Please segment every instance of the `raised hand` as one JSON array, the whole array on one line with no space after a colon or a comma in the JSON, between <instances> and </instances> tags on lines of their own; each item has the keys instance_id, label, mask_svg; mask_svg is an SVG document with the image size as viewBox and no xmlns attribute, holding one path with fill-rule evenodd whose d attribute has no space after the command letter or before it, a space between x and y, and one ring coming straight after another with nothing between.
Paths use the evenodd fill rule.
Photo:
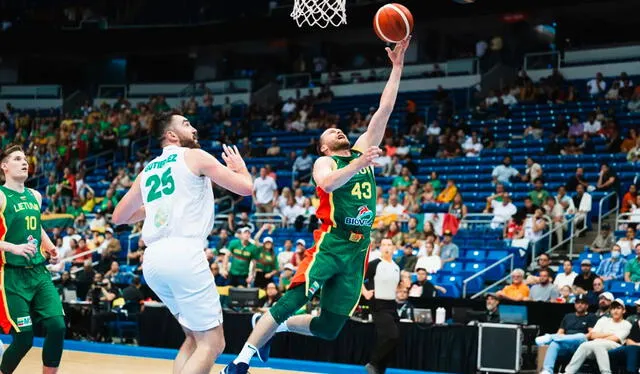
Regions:
<instances>
[{"instance_id":1,"label":"raised hand","mask_svg":"<svg viewBox=\"0 0 640 374\"><path fill-rule=\"evenodd\" d=\"M222 157L226 164L228 168L235 172L240 172L246 170L246 165L244 161L240 155L238 150L236 146L231 147L223 144L223 150Z\"/></svg>"},{"instance_id":2,"label":"raised hand","mask_svg":"<svg viewBox=\"0 0 640 374\"><path fill-rule=\"evenodd\" d=\"M368 167L372 165L377 166L375 160L381 155L382 151L378 146L371 146L357 159L360 164L361 169Z\"/></svg>"},{"instance_id":3,"label":"raised hand","mask_svg":"<svg viewBox=\"0 0 640 374\"><path fill-rule=\"evenodd\" d=\"M31 258L35 255L36 249L35 245L34 245L30 243L24 243L26 244L17 245L13 245L6 249L12 254L25 257L27 260L31 260Z\"/></svg>"},{"instance_id":4,"label":"raised hand","mask_svg":"<svg viewBox=\"0 0 640 374\"><path fill-rule=\"evenodd\" d=\"M404 63L404 59L405 53L410 43L411 36L410 34L407 38L396 44L393 50L387 46L385 49L391 61L394 66L402 66Z\"/></svg>"}]
</instances>

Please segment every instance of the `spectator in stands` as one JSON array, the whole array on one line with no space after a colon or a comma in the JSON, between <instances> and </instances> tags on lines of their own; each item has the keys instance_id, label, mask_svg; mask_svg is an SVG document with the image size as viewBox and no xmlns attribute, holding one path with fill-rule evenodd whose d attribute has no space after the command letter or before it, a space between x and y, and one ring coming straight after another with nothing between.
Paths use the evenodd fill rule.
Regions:
<instances>
[{"instance_id":1,"label":"spectator in stands","mask_svg":"<svg viewBox=\"0 0 640 374\"><path fill-rule=\"evenodd\" d=\"M447 159L459 157L462 152L462 149L456 135L451 135L446 140L443 145L443 150L440 156L442 158L449 158Z\"/></svg>"},{"instance_id":2,"label":"spectator in stands","mask_svg":"<svg viewBox=\"0 0 640 374\"><path fill-rule=\"evenodd\" d=\"M524 236L524 229L522 217L517 215L509 219L508 224L504 225L503 234L503 238L507 246L511 246L513 240L522 239Z\"/></svg>"},{"instance_id":3,"label":"spectator in stands","mask_svg":"<svg viewBox=\"0 0 640 374\"><path fill-rule=\"evenodd\" d=\"M412 304L408 299L409 295L409 289L403 286L398 286L396 293L396 300L397 306L396 310L398 315L399 320L404 321L414 321L414 308Z\"/></svg>"},{"instance_id":4,"label":"spectator in stands","mask_svg":"<svg viewBox=\"0 0 640 374\"><path fill-rule=\"evenodd\" d=\"M617 241L616 243L621 249L622 256L626 257L632 253L632 249L636 247L640 242L640 240L635 238L636 233L633 227L628 227L626 230L626 236Z\"/></svg>"},{"instance_id":5,"label":"spectator in stands","mask_svg":"<svg viewBox=\"0 0 640 374\"><path fill-rule=\"evenodd\" d=\"M510 179L514 177L521 175L517 170L511 166L511 156L505 156L503 160L503 164L495 167L492 172L493 184L501 183L506 185L510 185Z\"/></svg>"},{"instance_id":6,"label":"spectator in stands","mask_svg":"<svg viewBox=\"0 0 640 374\"><path fill-rule=\"evenodd\" d=\"M574 306L576 312L565 315L556 334L546 334L538 337L535 339L537 346L549 345L544 357L543 369L540 374L553 374L557 356L572 353L578 348L580 344L587 341L587 335L596 323L597 319L594 315L588 312L588 305L585 295L577 295Z\"/></svg>"},{"instance_id":7,"label":"spectator in stands","mask_svg":"<svg viewBox=\"0 0 640 374\"><path fill-rule=\"evenodd\" d=\"M611 251L611 257L604 260L600 264L596 273L598 275L602 278L603 281L616 280L622 280L624 276L624 273L627 261L623 258L621 258L621 249L619 245L614 245Z\"/></svg>"},{"instance_id":8,"label":"spectator in stands","mask_svg":"<svg viewBox=\"0 0 640 374\"><path fill-rule=\"evenodd\" d=\"M103 279L102 274L96 273L94 277L94 283L87 296L87 301L92 302L91 331L91 336L93 341L104 341L110 343L111 341L109 330L106 323L115 319L115 315L111 311L111 304L120 294L120 290L116 287L107 279Z\"/></svg>"},{"instance_id":9,"label":"spectator in stands","mask_svg":"<svg viewBox=\"0 0 640 374\"><path fill-rule=\"evenodd\" d=\"M638 138L637 137L635 146L627 153L627 161L632 163L636 163L640 162L640 138Z\"/></svg>"},{"instance_id":10,"label":"spectator in stands","mask_svg":"<svg viewBox=\"0 0 640 374\"><path fill-rule=\"evenodd\" d=\"M266 155L268 156L275 157L280 155L281 149L279 145L278 146L277 138L273 137L271 141L271 145L267 148Z\"/></svg>"},{"instance_id":11,"label":"spectator in stands","mask_svg":"<svg viewBox=\"0 0 640 374\"><path fill-rule=\"evenodd\" d=\"M297 178L296 179L301 183L307 183L310 179L311 173L311 169L313 165L313 158L305 148L302 153L295 159L293 166L293 170L296 174Z\"/></svg>"},{"instance_id":12,"label":"spectator in stands","mask_svg":"<svg viewBox=\"0 0 640 374\"><path fill-rule=\"evenodd\" d=\"M435 285L430 282L427 278L427 270L420 268L416 270L417 275L417 279L411 286L409 290L409 297L414 297L423 299L436 297L437 290L443 294L446 294L446 289L440 286Z\"/></svg>"},{"instance_id":13,"label":"spectator in stands","mask_svg":"<svg viewBox=\"0 0 640 374\"><path fill-rule=\"evenodd\" d=\"M632 148L636 146L638 137L637 133L639 133L637 129L632 127L628 131L627 137L623 140L620 146L620 151L624 153L625 153L629 152ZM640 92L638 95L639 100L638 101L640 104ZM639 110L640 112L640 107Z\"/></svg>"},{"instance_id":14,"label":"spectator in stands","mask_svg":"<svg viewBox=\"0 0 640 374\"><path fill-rule=\"evenodd\" d=\"M596 237L591 245L591 250L598 253L610 251L615 243L614 236L611 227L608 223L604 223L601 228L601 232Z\"/></svg>"},{"instance_id":15,"label":"spectator in stands","mask_svg":"<svg viewBox=\"0 0 640 374\"><path fill-rule=\"evenodd\" d=\"M528 286L524 282L524 271L520 269L515 269L511 275L512 281L511 285L505 287L496 294L498 297L514 301L523 301L529 298L530 291Z\"/></svg>"},{"instance_id":16,"label":"spectator in stands","mask_svg":"<svg viewBox=\"0 0 640 374\"><path fill-rule=\"evenodd\" d=\"M210 265L210 270L214 278L216 286L221 287L226 286L228 281L227 278L223 277L221 273L220 272L220 268L221 264L217 262L212 262Z\"/></svg>"},{"instance_id":17,"label":"spectator in stands","mask_svg":"<svg viewBox=\"0 0 640 374\"><path fill-rule=\"evenodd\" d=\"M593 290L593 282L597 277L592 271L592 262L588 259L583 259L581 262L581 273L575 278L573 286L576 287L578 293L586 293L589 291Z\"/></svg>"},{"instance_id":18,"label":"spectator in stands","mask_svg":"<svg viewBox=\"0 0 640 374\"><path fill-rule=\"evenodd\" d=\"M538 140L542 139L543 133L543 129L541 124L539 120L535 120L531 125L526 128L523 135L525 139L530 140Z\"/></svg>"},{"instance_id":19,"label":"spectator in stands","mask_svg":"<svg viewBox=\"0 0 640 374\"><path fill-rule=\"evenodd\" d=\"M545 269L541 269L538 273L538 282L531 287L529 299L533 301L538 301L549 302L554 300L559 297L558 290L552 285L549 270Z\"/></svg>"},{"instance_id":20,"label":"spectator in stands","mask_svg":"<svg viewBox=\"0 0 640 374\"><path fill-rule=\"evenodd\" d=\"M602 129L602 125L601 122L596 119L596 114L597 113L593 112L588 115L587 121L583 124L583 131L590 136L597 136Z\"/></svg>"},{"instance_id":21,"label":"spectator in stands","mask_svg":"<svg viewBox=\"0 0 640 374\"><path fill-rule=\"evenodd\" d=\"M535 243L539 241L542 237L547 227L547 222L544 216L543 208L537 208L535 210L533 216L527 217L524 222L524 238L529 240L531 243Z\"/></svg>"},{"instance_id":22,"label":"spectator in stands","mask_svg":"<svg viewBox=\"0 0 640 374\"><path fill-rule=\"evenodd\" d=\"M298 239L296 242L296 248L291 260L291 264L296 267L295 268L297 271L297 268L305 257L306 243L304 239Z\"/></svg>"},{"instance_id":23,"label":"spectator in stands","mask_svg":"<svg viewBox=\"0 0 640 374\"><path fill-rule=\"evenodd\" d=\"M565 286L573 287L574 281L578 274L573 271L573 266L571 260L565 259L563 262L563 272L556 275L554 281L554 285L559 289Z\"/></svg>"},{"instance_id":24,"label":"spectator in stands","mask_svg":"<svg viewBox=\"0 0 640 374\"><path fill-rule=\"evenodd\" d=\"M284 268L280 274L279 280L278 289L281 294L285 293L291 283L295 269L295 267L290 263L289 263L284 266Z\"/></svg>"},{"instance_id":25,"label":"spectator in stands","mask_svg":"<svg viewBox=\"0 0 640 374\"><path fill-rule=\"evenodd\" d=\"M530 191L528 195L534 205L539 206L543 206L547 199L550 195L547 191L543 189L544 185L544 181L540 178L538 178L533 181L534 186L534 190Z\"/></svg>"},{"instance_id":26,"label":"spectator in stands","mask_svg":"<svg viewBox=\"0 0 640 374\"><path fill-rule=\"evenodd\" d=\"M269 283L273 281L273 277L277 275L279 271L278 269L277 260L273 248L273 238L267 236L262 241L262 246L259 247L259 254L255 264L254 286L262 289L266 288ZM257 234L256 237L260 237Z\"/></svg>"},{"instance_id":27,"label":"spectator in stands","mask_svg":"<svg viewBox=\"0 0 640 374\"><path fill-rule=\"evenodd\" d=\"M621 204L620 213L626 213L630 211L631 210L631 206L635 204L636 200L637 195L638 196L637 192L637 188L635 184L631 184L628 190L623 197L621 201Z\"/></svg>"},{"instance_id":28,"label":"spectator in stands","mask_svg":"<svg viewBox=\"0 0 640 374\"><path fill-rule=\"evenodd\" d=\"M389 199L389 203L383 210L383 215L397 215L398 217L403 216L406 210L404 206L400 204L399 205L398 196L395 194L391 195L390 193Z\"/></svg>"},{"instance_id":29,"label":"spectator in stands","mask_svg":"<svg viewBox=\"0 0 640 374\"><path fill-rule=\"evenodd\" d=\"M291 263L291 260L294 254L292 250L293 248L293 243L290 239L286 239L284 243L282 251L279 253L277 258L278 264L280 271L284 270L285 265Z\"/></svg>"},{"instance_id":30,"label":"spectator in stands","mask_svg":"<svg viewBox=\"0 0 640 374\"><path fill-rule=\"evenodd\" d=\"M562 186L558 187L557 194L554 198L555 198L556 205L560 205L563 209L566 214L575 214L576 212L575 206L572 198L566 194L566 187Z\"/></svg>"},{"instance_id":31,"label":"spectator in stands","mask_svg":"<svg viewBox=\"0 0 640 374\"><path fill-rule=\"evenodd\" d=\"M294 225L300 216L302 216L304 212L303 208L297 204L294 196L289 196L286 207L280 212L284 217L283 224L288 226L290 225Z\"/></svg>"},{"instance_id":32,"label":"spectator in stands","mask_svg":"<svg viewBox=\"0 0 640 374\"><path fill-rule=\"evenodd\" d=\"M260 312L265 313L270 308L278 301L281 296L280 292L277 287L275 283L271 282L266 285L266 293L264 297L262 297L259 301Z\"/></svg>"},{"instance_id":33,"label":"spectator in stands","mask_svg":"<svg viewBox=\"0 0 640 374\"><path fill-rule=\"evenodd\" d=\"M253 200L256 206L257 213L272 213L278 201L278 188L274 179L267 175L266 169L263 166L260 170L260 176L254 180L253 195Z\"/></svg>"},{"instance_id":34,"label":"spectator in stands","mask_svg":"<svg viewBox=\"0 0 640 374\"><path fill-rule=\"evenodd\" d=\"M467 138L467 140L463 143L462 148L465 153L465 157L479 157L481 152L482 152L483 148L482 142L478 136L476 131L473 131L471 136Z\"/></svg>"},{"instance_id":35,"label":"spectator in stands","mask_svg":"<svg viewBox=\"0 0 640 374\"><path fill-rule=\"evenodd\" d=\"M526 159L526 166L525 173L522 177L523 182L535 182L537 179L542 177L543 173L542 167L536 162L534 160L531 156Z\"/></svg>"},{"instance_id":36,"label":"spectator in stands","mask_svg":"<svg viewBox=\"0 0 640 374\"><path fill-rule=\"evenodd\" d=\"M565 373L570 374L576 374L585 360L591 356L595 356L599 369L601 373L611 373L611 370L608 352L621 346L629 334L632 326L629 322L623 319L625 311L624 302L620 299L616 299L612 302L611 311L611 317L603 317L598 320L593 329L585 335L589 341L582 343L572 357L570 362L565 369Z\"/></svg>"},{"instance_id":37,"label":"spectator in stands","mask_svg":"<svg viewBox=\"0 0 640 374\"><path fill-rule=\"evenodd\" d=\"M573 138L580 137L583 135L584 131L584 124L580 122L578 116L574 114L571 118L571 124L569 127L568 132L568 136L570 139Z\"/></svg>"},{"instance_id":38,"label":"spectator in stands","mask_svg":"<svg viewBox=\"0 0 640 374\"><path fill-rule=\"evenodd\" d=\"M587 292L586 294L590 305L600 305L608 310L608 307L613 297L609 298L607 294L603 296L604 291L604 282L602 278L596 277L593 282L593 289ZM606 301L607 299L609 303L603 301L601 304L600 301L601 295Z\"/></svg>"},{"instance_id":39,"label":"spectator in stands","mask_svg":"<svg viewBox=\"0 0 640 374\"><path fill-rule=\"evenodd\" d=\"M565 211L561 204L557 204L555 198L549 195L544 206L546 214L550 217L552 221L551 225L551 229L554 230L556 238L556 243L560 243L563 239L564 231L566 228Z\"/></svg>"},{"instance_id":40,"label":"spectator in stands","mask_svg":"<svg viewBox=\"0 0 640 374\"><path fill-rule=\"evenodd\" d=\"M624 278L625 282L640 282L640 244L636 244L635 249L636 257L628 262L625 268L625 273Z\"/></svg>"},{"instance_id":41,"label":"spectator in stands","mask_svg":"<svg viewBox=\"0 0 640 374\"><path fill-rule=\"evenodd\" d=\"M118 262L117 261L113 261L110 266L109 270L108 271L104 273L104 279L108 280L113 284L117 283L116 278L120 272L120 267Z\"/></svg>"},{"instance_id":42,"label":"spectator in stands","mask_svg":"<svg viewBox=\"0 0 640 374\"><path fill-rule=\"evenodd\" d=\"M577 143L576 138L577 137L570 136L567 143L561 152L562 155L577 155L582 154L582 153L581 149Z\"/></svg>"},{"instance_id":43,"label":"spectator in stands","mask_svg":"<svg viewBox=\"0 0 640 374\"><path fill-rule=\"evenodd\" d=\"M438 272L442 267L442 259L435 252L434 244L430 242L424 242L423 246L424 248L425 255L419 256L415 265L415 269L425 269L429 274L433 274Z\"/></svg>"},{"instance_id":44,"label":"spectator in stands","mask_svg":"<svg viewBox=\"0 0 640 374\"><path fill-rule=\"evenodd\" d=\"M401 170L400 175L394 178L392 185L394 187L398 190L402 192L406 191L413 182L414 178L411 174L409 170L406 166L403 166Z\"/></svg>"},{"instance_id":45,"label":"spectator in stands","mask_svg":"<svg viewBox=\"0 0 640 374\"><path fill-rule=\"evenodd\" d=\"M287 117L294 113L297 107L294 99L290 97L284 105L283 105L281 110L283 117Z\"/></svg>"},{"instance_id":46,"label":"spectator in stands","mask_svg":"<svg viewBox=\"0 0 640 374\"><path fill-rule=\"evenodd\" d=\"M459 249L457 245L452 241L453 235L450 230L446 230L443 234L443 238L442 242L440 246L440 256L442 260L443 264L450 262L456 261L459 256Z\"/></svg>"},{"instance_id":47,"label":"spectator in stands","mask_svg":"<svg viewBox=\"0 0 640 374\"><path fill-rule=\"evenodd\" d=\"M490 200L490 211L493 215L491 223L491 228L495 229L507 223L510 218L517 213L517 209L511 201L510 193L505 192L502 196L502 203L494 200ZM489 213L489 210L484 212Z\"/></svg>"},{"instance_id":48,"label":"spectator in stands","mask_svg":"<svg viewBox=\"0 0 640 374\"><path fill-rule=\"evenodd\" d=\"M230 254L226 255L223 263L223 267L222 275L228 279L230 285L235 287L240 286L246 286L254 281L250 276L250 267L252 262L255 266L255 262L259 259L260 252L258 248L250 241L251 233L249 229L245 227L239 230L239 238L231 241L228 247ZM230 256L234 256L229 269ZM227 276L227 270L229 268Z\"/></svg>"},{"instance_id":49,"label":"spectator in stands","mask_svg":"<svg viewBox=\"0 0 640 374\"><path fill-rule=\"evenodd\" d=\"M458 189L453 179L448 179L445 188L440 193L437 198L436 201L440 203L450 203L458 193Z\"/></svg>"},{"instance_id":50,"label":"spectator in stands","mask_svg":"<svg viewBox=\"0 0 640 374\"><path fill-rule=\"evenodd\" d=\"M549 281L552 283L556 275L555 271L550 268L551 262L550 256L546 253L542 253L537 259L538 265L536 270L532 274L527 277L526 282L529 285L541 283L540 274L541 271L546 271L548 275Z\"/></svg>"},{"instance_id":51,"label":"spectator in stands","mask_svg":"<svg viewBox=\"0 0 640 374\"><path fill-rule=\"evenodd\" d=\"M617 174L606 162L602 162L599 177L596 187L598 191L619 191L619 180Z\"/></svg>"},{"instance_id":52,"label":"spectator in stands","mask_svg":"<svg viewBox=\"0 0 640 374\"><path fill-rule=\"evenodd\" d=\"M431 182L427 182L421 195L421 200L420 200L422 204L429 203L435 203L437 195L435 190Z\"/></svg>"},{"instance_id":53,"label":"spectator in stands","mask_svg":"<svg viewBox=\"0 0 640 374\"><path fill-rule=\"evenodd\" d=\"M395 260L400 269L405 271L412 272L414 269L418 258L414 255L413 251L413 247L410 245L405 245L403 248L403 254ZM394 245L398 245L395 242Z\"/></svg>"},{"instance_id":54,"label":"spectator in stands","mask_svg":"<svg viewBox=\"0 0 640 374\"><path fill-rule=\"evenodd\" d=\"M117 175L112 182L111 187L113 189L119 192L124 191L131 187L133 183L130 178L128 174L124 168L120 168Z\"/></svg>"},{"instance_id":55,"label":"spectator in stands","mask_svg":"<svg viewBox=\"0 0 640 374\"><path fill-rule=\"evenodd\" d=\"M613 294L609 292L601 292L605 290L604 289L603 282L600 282L599 289L600 294L597 299L597 304L598 308L595 313L596 317L599 318L605 316L610 317L610 311L612 302L614 298Z\"/></svg>"},{"instance_id":56,"label":"spectator in stands","mask_svg":"<svg viewBox=\"0 0 640 374\"><path fill-rule=\"evenodd\" d=\"M455 196L452 203L450 205L448 213L454 216L459 222L466 216L468 212L468 207L463 203L462 195L458 192Z\"/></svg>"},{"instance_id":57,"label":"spectator in stands","mask_svg":"<svg viewBox=\"0 0 640 374\"><path fill-rule=\"evenodd\" d=\"M573 198L573 203L577 210L575 213L575 221L576 227L579 227L580 223L585 222L585 226L587 223L587 219L588 215L592 209L592 198L590 194L586 192L584 186L578 185L576 188L576 193Z\"/></svg>"},{"instance_id":58,"label":"spectator in stands","mask_svg":"<svg viewBox=\"0 0 640 374\"><path fill-rule=\"evenodd\" d=\"M591 97L603 97L606 92L606 83L603 79L602 73L597 73L595 78L588 81L586 86Z\"/></svg>"}]
</instances>

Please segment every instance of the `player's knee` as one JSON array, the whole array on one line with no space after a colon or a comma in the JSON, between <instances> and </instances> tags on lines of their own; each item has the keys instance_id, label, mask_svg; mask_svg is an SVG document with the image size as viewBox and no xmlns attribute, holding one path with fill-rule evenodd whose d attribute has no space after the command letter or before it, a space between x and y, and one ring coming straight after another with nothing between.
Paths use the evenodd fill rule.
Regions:
<instances>
[{"instance_id":1,"label":"player's knee","mask_svg":"<svg viewBox=\"0 0 640 374\"><path fill-rule=\"evenodd\" d=\"M60 340L64 340L66 329L64 318L65 317L59 316L48 318L43 321L43 326L45 330L47 337L49 337Z\"/></svg>"},{"instance_id":2,"label":"player's knee","mask_svg":"<svg viewBox=\"0 0 640 374\"><path fill-rule=\"evenodd\" d=\"M274 320L278 325L284 322L298 310L307 302L304 287L295 287L285 293L273 307L269 311Z\"/></svg>"},{"instance_id":3,"label":"player's knee","mask_svg":"<svg viewBox=\"0 0 640 374\"><path fill-rule=\"evenodd\" d=\"M13 337L13 341L11 345L13 352L20 357L26 355L33 345L33 338L34 336L33 331L22 331L24 332L16 333Z\"/></svg>"},{"instance_id":4,"label":"player's knee","mask_svg":"<svg viewBox=\"0 0 640 374\"><path fill-rule=\"evenodd\" d=\"M326 311L323 311L319 317L314 318L311 322L310 329L313 335L322 339L331 341L337 338L348 318L347 316L343 316Z\"/></svg>"}]
</instances>

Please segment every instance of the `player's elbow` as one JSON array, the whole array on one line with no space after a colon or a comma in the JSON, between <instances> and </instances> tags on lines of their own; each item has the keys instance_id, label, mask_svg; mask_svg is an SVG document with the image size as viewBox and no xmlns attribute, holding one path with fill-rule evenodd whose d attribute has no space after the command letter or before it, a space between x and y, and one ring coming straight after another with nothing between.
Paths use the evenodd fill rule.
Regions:
<instances>
[{"instance_id":1,"label":"player's elbow","mask_svg":"<svg viewBox=\"0 0 640 374\"><path fill-rule=\"evenodd\" d=\"M253 182L251 177L247 177L239 187L237 194L241 195L242 196L252 196L253 194Z\"/></svg>"},{"instance_id":2,"label":"player's elbow","mask_svg":"<svg viewBox=\"0 0 640 374\"><path fill-rule=\"evenodd\" d=\"M118 225L120 225L125 224L123 215L122 214L121 210L116 208L113 213L112 216L111 220L113 224Z\"/></svg>"}]
</instances>

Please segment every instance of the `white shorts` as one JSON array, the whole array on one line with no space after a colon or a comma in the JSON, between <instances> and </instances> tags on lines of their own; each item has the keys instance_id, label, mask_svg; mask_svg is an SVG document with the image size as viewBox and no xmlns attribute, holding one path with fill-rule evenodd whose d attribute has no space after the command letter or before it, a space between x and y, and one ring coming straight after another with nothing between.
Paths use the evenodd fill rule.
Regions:
<instances>
[{"instance_id":1,"label":"white shorts","mask_svg":"<svg viewBox=\"0 0 640 374\"><path fill-rule=\"evenodd\" d=\"M153 243L145 250L143 264L143 273L146 282L177 319L181 325L192 331L205 331L216 327L222 324L223 318L219 295L202 246L202 240L183 238L165 238Z\"/></svg>"}]
</instances>

